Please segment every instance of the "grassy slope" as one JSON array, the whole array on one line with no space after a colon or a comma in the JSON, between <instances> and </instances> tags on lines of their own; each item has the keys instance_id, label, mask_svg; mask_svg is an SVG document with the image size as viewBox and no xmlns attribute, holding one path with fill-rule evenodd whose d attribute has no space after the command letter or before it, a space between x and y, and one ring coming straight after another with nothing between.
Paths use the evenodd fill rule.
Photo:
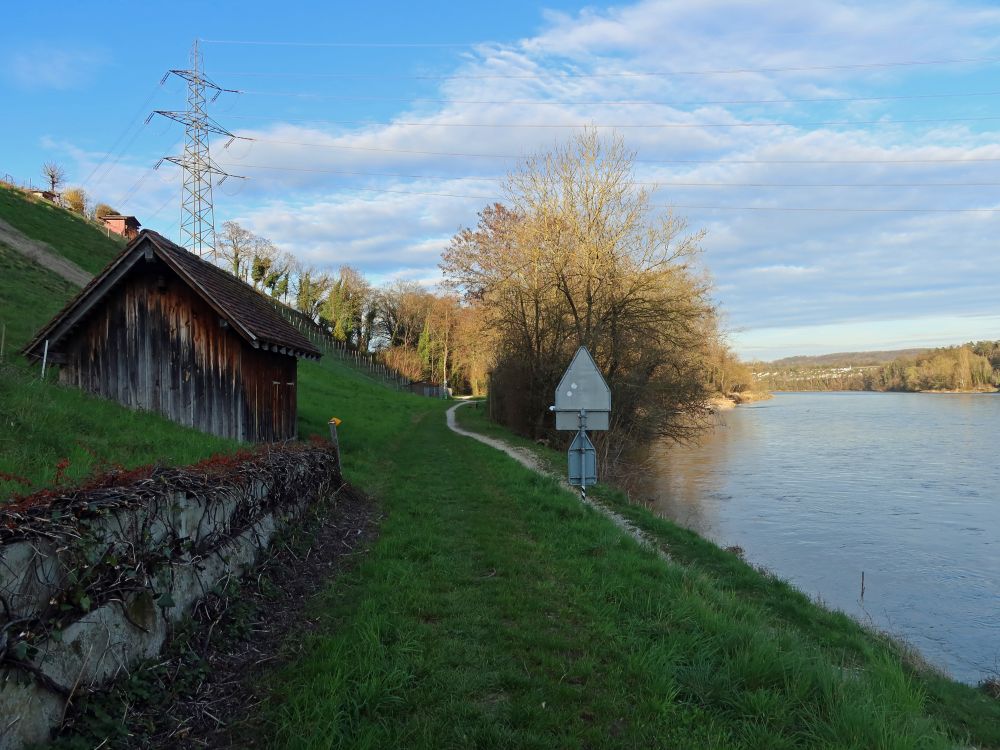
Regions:
<instances>
[{"instance_id":1,"label":"grassy slope","mask_svg":"<svg viewBox=\"0 0 1000 750\"><path fill-rule=\"evenodd\" d=\"M694 533L630 503L623 493L607 486L597 486L591 493L661 542L674 559L698 568L747 600L752 600L766 608L771 616L804 633L832 659L847 658L861 664L880 658L894 658L902 662L927 696L926 707L958 736L968 733L982 746L1000 748L1000 702L990 699L980 691L946 678L931 670L920 669L920 658L908 653L904 645L866 629L846 615L817 606L788 583L769 575L763 575L736 557ZM459 422L468 429L501 438L530 450L555 473L564 470L565 457L562 452L542 447L488 421L485 410L467 407L459 412Z\"/></svg>"},{"instance_id":2,"label":"grassy slope","mask_svg":"<svg viewBox=\"0 0 1000 750\"><path fill-rule=\"evenodd\" d=\"M274 677L275 693L266 715L275 746L293 748L364 747L829 747L886 748L949 747L967 733L955 717L933 709L927 683L911 674L889 647L843 617L818 608L801 595L689 533L633 507L628 512L667 541L683 563L668 567L553 482L528 472L498 452L447 431L443 403L376 389L341 367L324 363L301 366L301 431L324 433L329 415L345 419L340 431L347 475L379 499L385 512L380 539L356 572L338 580L312 607L320 627L296 648L296 657ZM990 705L959 685L951 701L968 710L977 740L987 743Z\"/></svg>"},{"instance_id":3,"label":"grassy slope","mask_svg":"<svg viewBox=\"0 0 1000 750\"><path fill-rule=\"evenodd\" d=\"M97 274L124 246L125 242L116 236L109 238L93 224L82 217L41 200L37 200L15 189L0 185L0 218L12 225L30 238L48 243L59 253L91 273Z\"/></svg>"},{"instance_id":4,"label":"grassy slope","mask_svg":"<svg viewBox=\"0 0 1000 750\"><path fill-rule=\"evenodd\" d=\"M63 474L66 481L80 480L102 464L120 464L128 468L152 463L177 464L191 463L213 453L234 448L235 443L183 428L157 415L132 411L106 400L91 397L75 389L60 387L50 378L41 383L38 367L29 367L16 351L76 292L75 288L50 272L0 244L0 325L6 325L6 340L0 368L0 502L10 495L50 486L56 478L58 462L69 459ZM117 245L96 232L91 257L109 259L117 253ZM55 208L27 201L25 225L44 221ZM90 228L71 216L66 230L90 239ZM27 485L3 477L4 473L27 480ZM10 190L0 190L0 202Z\"/></svg>"}]
</instances>

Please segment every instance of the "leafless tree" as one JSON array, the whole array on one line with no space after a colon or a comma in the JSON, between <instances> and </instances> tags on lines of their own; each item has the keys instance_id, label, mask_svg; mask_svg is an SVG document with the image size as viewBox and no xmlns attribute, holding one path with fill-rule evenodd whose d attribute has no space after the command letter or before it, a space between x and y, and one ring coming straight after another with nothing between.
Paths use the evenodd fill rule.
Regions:
<instances>
[{"instance_id":1,"label":"leafless tree","mask_svg":"<svg viewBox=\"0 0 1000 750\"><path fill-rule=\"evenodd\" d=\"M670 214L654 215L647 191L635 187L632 156L619 136L604 138L589 129L555 150L530 159L507 179L507 206L494 205L481 212L478 228L460 231L444 254L442 268L447 279L470 298L481 301L486 326L495 332L498 342L491 397L507 403L493 412L517 429L537 435L548 429L546 409L559 376L577 347L586 344L610 382L615 406L612 425L620 438L646 439L655 435L683 438L693 423L688 417L703 412L706 395L702 352L715 321L707 281L695 262L703 232L688 232L684 221Z\"/></svg>"},{"instance_id":2,"label":"leafless tree","mask_svg":"<svg viewBox=\"0 0 1000 750\"><path fill-rule=\"evenodd\" d=\"M56 193L59 186L65 181L66 173L64 168L60 165L54 162L47 162L43 164L42 173L49 183L51 192Z\"/></svg>"}]
</instances>

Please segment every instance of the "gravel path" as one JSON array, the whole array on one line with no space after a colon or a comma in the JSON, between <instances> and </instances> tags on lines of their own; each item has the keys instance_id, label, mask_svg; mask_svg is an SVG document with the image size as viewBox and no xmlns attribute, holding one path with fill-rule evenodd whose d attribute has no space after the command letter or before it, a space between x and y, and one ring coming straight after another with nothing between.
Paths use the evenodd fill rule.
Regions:
<instances>
[{"instance_id":1,"label":"gravel path","mask_svg":"<svg viewBox=\"0 0 1000 750\"><path fill-rule=\"evenodd\" d=\"M447 425L453 432L473 439L503 452L530 470L545 476L554 478L583 502L606 517L641 545L654 552L664 561L671 562L669 555L661 546L627 519L609 508L589 497L584 500L576 487L569 485L565 477L556 475L548 471L531 451L525 448L513 446L504 441L464 429L458 425L456 415L458 409L470 403L469 401L463 401L449 408L446 414Z\"/></svg>"},{"instance_id":2,"label":"gravel path","mask_svg":"<svg viewBox=\"0 0 1000 750\"><path fill-rule=\"evenodd\" d=\"M58 275L67 281L81 287L86 285L92 279L92 275L71 261L59 255L47 244L30 238L8 223L0 218L0 242Z\"/></svg>"}]
</instances>

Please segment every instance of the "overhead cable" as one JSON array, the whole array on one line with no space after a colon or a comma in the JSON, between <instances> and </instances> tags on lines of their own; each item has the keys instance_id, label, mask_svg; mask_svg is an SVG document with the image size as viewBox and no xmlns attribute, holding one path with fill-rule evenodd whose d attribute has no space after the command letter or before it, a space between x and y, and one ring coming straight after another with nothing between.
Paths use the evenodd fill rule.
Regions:
<instances>
[{"instance_id":1,"label":"overhead cable","mask_svg":"<svg viewBox=\"0 0 1000 750\"><path fill-rule=\"evenodd\" d=\"M739 187L784 188L910 188L933 187L1000 187L1000 181L961 182L877 183L785 183L739 182L653 181L629 181L631 185L657 187L709 187L716 188ZM495 175L436 175L328 169L271 165L249 164L238 161L230 166L242 169L256 169L276 171L354 176L387 177L409 179L455 181L502 181L503 177Z\"/></svg>"},{"instance_id":2,"label":"overhead cable","mask_svg":"<svg viewBox=\"0 0 1000 750\"><path fill-rule=\"evenodd\" d=\"M1000 156L994 157L972 157L905 159L879 159L875 158L855 159L648 159L636 158L635 163L670 164L782 164L787 165L808 164L915 164L1000 162ZM415 155L441 156L461 158L522 159L528 154L490 154L466 152L439 151L344 145L325 143L305 142L281 139L255 137L245 138L252 142L338 150L410 154Z\"/></svg>"},{"instance_id":3,"label":"overhead cable","mask_svg":"<svg viewBox=\"0 0 1000 750\"><path fill-rule=\"evenodd\" d=\"M349 79L467 80L522 79L536 80L540 79L617 78L654 78L678 76L715 75L731 75L761 73L852 70L926 66L969 64L994 64L1000 61L999 57L981 57L977 58L955 58L828 65L688 70L637 72L639 71L594 73L570 72L565 71L540 74L512 73L460 74L324 73L313 73L309 74L241 71L220 71L216 75L255 77L287 77Z\"/></svg>"}]
</instances>

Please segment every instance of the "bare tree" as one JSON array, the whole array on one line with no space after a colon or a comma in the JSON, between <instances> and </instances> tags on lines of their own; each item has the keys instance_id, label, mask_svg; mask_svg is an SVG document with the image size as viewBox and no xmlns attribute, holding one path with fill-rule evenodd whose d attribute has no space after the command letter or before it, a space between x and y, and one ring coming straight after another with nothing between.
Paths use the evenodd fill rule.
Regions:
<instances>
[{"instance_id":1,"label":"bare tree","mask_svg":"<svg viewBox=\"0 0 1000 750\"><path fill-rule=\"evenodd\" d=\"M245 282L249 282L255 246L255 237L250 231L233 221L225 221L222 226L222 230L218 236L218 252L226 267L233 275Z\"/></svg>"},{"instance_id":2,"label":"bare tree","mask_svg":"<svg viewBox=\"0 0 1000 750\"><path fill-rule=\"evenodd\" d=\"M682 438L694 422L684 416L701 413L705 398L702 348L715 322L707 281L694 264L703 232L687 233L684 221L671 215L652 215L648 192L635 187L632 155L618 136L605 139L589 129L554 151L530 159L507 179L508 208L494 205L480 214L479 227L458 233L443 256L442 268L447 279L472 299L481 301L486 325L496 332L498 342L491 397L498 399L494 413L522 432L537 434L546 431L546 409L558 378L576 347L586 344L610 382L616 407L612 425L619 438L648 438L655 434Z\"/></svg>"},{"instance_id":3,"label":"bare tree","mask_svg":"<svg viewBox=\"0 0 1000 750\"><path fill-rule=\"evenodd\" d=\"M65 181L66 173L64 168L60 165L54 162L47 162L43 164L42 173L49 182L51 192L56 193L59 186Z\"/></svg>"}]
</instances>

